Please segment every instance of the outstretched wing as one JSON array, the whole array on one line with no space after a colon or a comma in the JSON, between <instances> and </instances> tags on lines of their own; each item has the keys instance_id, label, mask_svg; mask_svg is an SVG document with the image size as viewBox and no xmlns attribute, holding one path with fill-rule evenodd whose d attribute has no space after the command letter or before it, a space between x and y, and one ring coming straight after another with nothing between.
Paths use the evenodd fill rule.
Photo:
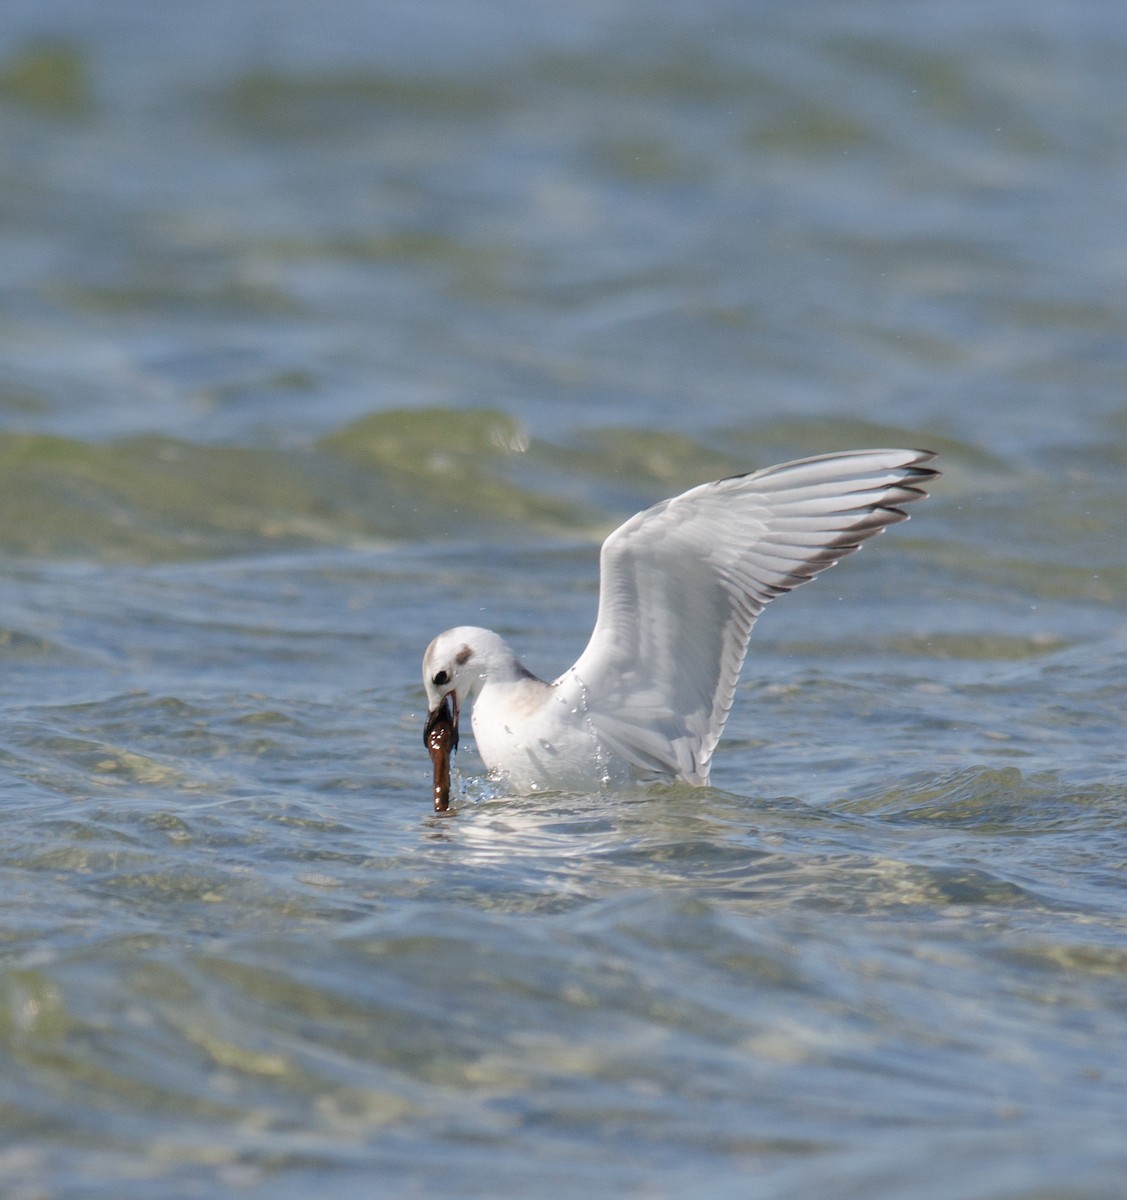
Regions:
<instances>
[{"instance_id":1,"label":"outstretched wing","mask_svg":"<svg viewBox=\"0 0 1127 1200\"><path fill-rule=\"evenodd\" d=\"M578 661L555 684L586 716L606 747L642 769L669 772L692 783L707 784L711 759L731 706L753 623L770 599L807 581L890 524L907 519L900 506L924 497L921 485L938 473L924 465L935 456L928 451L884 449L817 456L699 486L637 514L612 533L601 548L599 612L590 642Z\"/></svg>"}]
</instances>

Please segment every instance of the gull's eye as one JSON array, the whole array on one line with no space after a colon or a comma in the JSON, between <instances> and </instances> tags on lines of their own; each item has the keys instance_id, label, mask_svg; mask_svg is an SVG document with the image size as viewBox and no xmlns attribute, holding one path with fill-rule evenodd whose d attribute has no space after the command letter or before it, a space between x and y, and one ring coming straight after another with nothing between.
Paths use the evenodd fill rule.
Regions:
<instances>
[{"instance_id":1,"label":"gull's eye","mask_svg":"<svg viewBox=\"0 0 1127 1200\"><path fill-rule=\"evenodd\" d=\"M449 682L449 672L445 670L440 670L433 676L432 681L435 686L443 686Z\"/></svg>"}]
</instances>

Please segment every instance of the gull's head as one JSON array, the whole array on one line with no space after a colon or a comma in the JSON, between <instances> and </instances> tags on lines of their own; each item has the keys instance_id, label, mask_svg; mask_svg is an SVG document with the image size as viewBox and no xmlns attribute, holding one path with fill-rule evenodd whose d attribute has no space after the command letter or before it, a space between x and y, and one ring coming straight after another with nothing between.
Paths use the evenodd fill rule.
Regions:
<instances>
[{"instance_id":1,"label":"gull's head","mask_svg":"<svg viewBox=\"0 0 1127 1200\"><path fill-rule=\"evenodd\" d=\"M488 651L493 649L492 642L501 640L489 631L470 627L459 627L443 632L430 643L424 654L422 671L428 706L428 714L423 740L429 744L430 734L441 720L453 725L453 747L457 747L459 711L466 699L476 693L484 679Z\"/></svg>"}]
</instances>

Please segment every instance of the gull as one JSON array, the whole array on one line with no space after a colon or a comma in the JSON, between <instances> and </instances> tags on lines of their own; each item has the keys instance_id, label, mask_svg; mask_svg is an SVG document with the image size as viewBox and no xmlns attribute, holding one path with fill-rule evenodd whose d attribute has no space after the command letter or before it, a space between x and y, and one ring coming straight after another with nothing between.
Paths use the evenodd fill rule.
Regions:
<instances>
[{"instance_id":1,"label":"gull","mask_svg":"<svg viewBox=\"0 0 1127 1200\"><path fill-rule=\"evenodd\" d=\"M470 701L476 747L490 775L513 793L592 791L650 777L707 786L711 762L731 708L753 625L769 600L813 578L889 525L908 518L902 507L927 495L922 485L939 473L926 465L935 454L916 449L874 449L815 456L700 485L637 513L608 536L601 547L598 613L589 643L575 664L551 683L533 676L497 632L464 625L440 633L425 650L422 673L429 708L424 737L435 761L437 810L447 807L438 783L442 772L449 791L449 750L457 747L459 711Z\"/></svg>"}]
</instances>

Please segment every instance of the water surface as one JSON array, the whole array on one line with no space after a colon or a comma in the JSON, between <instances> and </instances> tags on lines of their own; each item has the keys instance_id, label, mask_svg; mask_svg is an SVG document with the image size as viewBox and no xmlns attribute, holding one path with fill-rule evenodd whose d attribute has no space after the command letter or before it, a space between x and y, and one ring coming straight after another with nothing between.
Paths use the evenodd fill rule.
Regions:
<instances>
[{"instance_id":1,"label":"water surface","mask_svg":"<svg viewBox=\"0 0 1127 1200\"><path fill-rule=\"evenodd\" d=\"M199 3L190 7L14 0L0 32L0 938L0 1172L12 1197L653 1196L1076 1199L1119 1195L1127 1168L1127 951L1125 947L1127 588L1126 226L1127 20L1116 5L830 2L578 5ZM548 678L579 655L595 615L599 540L635 509L700 481L809 453L886 443L937 449L945 475L912 519L761 618L710 788L513 799L486 784L468 738L459 753L454 816L431 815L418 660L429 638L455 622L496 627Z\"/></svg>"}]
</instances>

